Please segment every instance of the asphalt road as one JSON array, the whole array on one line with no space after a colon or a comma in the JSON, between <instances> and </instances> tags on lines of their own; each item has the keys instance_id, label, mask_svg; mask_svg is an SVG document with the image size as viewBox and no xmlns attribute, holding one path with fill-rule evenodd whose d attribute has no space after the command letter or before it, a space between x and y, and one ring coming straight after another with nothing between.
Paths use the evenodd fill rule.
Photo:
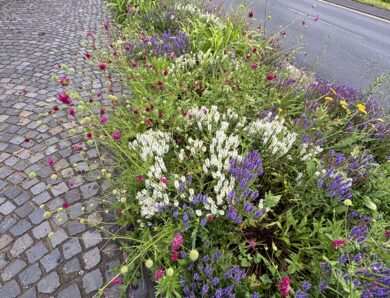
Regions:
<instances>
[{"instance_id":1,"label":"asphalt road","mask_svg":"<svg viewBox=\"0 0 390 298\"><path fill-rule=\"evenodd\" d=\"M248 0L248 5L253 11L257 20L262 23L266 20L265 24L268 34L273 34L282 30L286 32L285 41L283 45L286 50L293 48L297 50L296 58L298 66L315 71L317 79L329 80L359 88L366 88L376 78L384 74L390 74L390 22L375 18L330 4L321 0ZM387 108L390 106L390 81L380 89L384 96L383 100ZM229 3L239 3L239 0L234 0Z\"/></svg>"}]
</instances>

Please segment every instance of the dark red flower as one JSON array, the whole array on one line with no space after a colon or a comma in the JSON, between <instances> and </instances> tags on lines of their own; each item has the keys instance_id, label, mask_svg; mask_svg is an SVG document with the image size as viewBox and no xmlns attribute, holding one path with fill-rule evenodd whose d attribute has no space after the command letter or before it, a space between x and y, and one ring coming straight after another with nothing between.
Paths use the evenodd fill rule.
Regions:
<instances>
[{"instance_id":1,"label":"dark red flower","mask_svg":"<svg viewBox=\"0 0 390 298\"><path fill-rule=\"evenodd\" d=\"M254 249L255 247L255 240L254 239L250 239L249 242L249 247L250 249Z\"/></svg>"},{"instance_id":2,"label":"dark red flower","mask_svg":"<svg viewBox=\"0 0 390 298\"><path fill-rule=\"evenodd\" d=\"M255 70L258 68L258 64L254 63L252 65L251 63L251 67L254 71Z\"/></svg>"},{"instance_id":3,"label":"dark red flower","mask_svg":"<svg viewBox=\"0 0 390 298\"><path fill-rule=\"evenodd\" d=\"M149 119L147 119L144 121L145 125L150 126L152 126L152 121Z\"/></svg>"},{"instance_id":4,"label":"dark red flower","mask_svg":"<svg viewBox=\"0 0 390 298\"><path fill-rule=\"evenodd\" d=\"M169 73L168 70L164 70L163 73L164 76L168 76Z\"/></svg>"},{"instance_id":5,"label":"dark red flower","mask_svg":"<svg viewBox=\"0 0 390 298\"><path fill-rule=\"evenodd\" d=\"M63 103L63 104L70 105L72 102L70 96L65 92L61 92L58 96L59 101Z\"/></svg>"},{"instance_id":6,"label":"dark red flower","mask_svg":"<svg viewBox=\"0 0 390 298\"><path fill-rule=\"evenodd\" d=\"M107 64L105 63L101 63L99 64L99 68L102 72L103 71L107 68Z\"/></svg>"},{"instance_id":7,"label":"dark red flower","mask_svg":"<svg viewBox=\"0 0 390 298\"><path fill-rule=\"evenodd\" d=\"M69 86L70 82L70 79L66 76L62 76L59 81L59 83L63 86Z\"/></svg>"},{"instance_id":8,"label":"dark red flower","mask_svg":"<svg viewBox=\"0 0 390 298\"><path fill-rule=\"evenodd\" d=\"M55 111L59 111L59 107L58 106L54 106L53 109Z\"/></svg>"},{"instance_id":9,"label":"dark red flower","mask_svg":"<svg viewBox=\"0 0 390 298\"><path fill-rule=\"evenodd\" d=\"M31 141L31 139L27 137L25 137L24 140L25 143L27 143Z\"/></svg>"},{"instance_id":10,"label":"dark red flower","mask_svg":"<svg viewBox=\"0 0 390 298\"><path fill-rule=\"evenodd\" d=\"M339 239L337 239L333 241L332 244L332 248L335 249L343 248L345 245L345 240Z\"/></svg>"},{"instance_id":11,"label":"dark red flower","mask_svg":"<svg viewBox=\"0 0 390 298\"><path fill-rule=\"evenodd\" d=\"M54 166L55 162L55 161L51 158L49 156L48 161L49 166Z\"/></svg>"},{"instance_id":12,"label":"dark red flower","mask_svg":"<svg viewBox=\"0 0 390 298\"><path fill-rule=\"evenodd\" d=\"M160 177L160 182L164 183L162 184L168 185L168 181L169 182L167 178L163 177L161 179Z\"/></svg>"},{"instance_id":13,"label":"dark red flower","mask_svg":"<svg viewBox=\"0 0 390 298\"><path fill-rule=\"evenodd\" d=\"M84 59L87 60L91 58L92 56L89 52L85 52L84 55Z\"/></svg>"},{"instance_id":14,"label":"dark red flower","mask_svg":"<svg viewBox=\"0 0 390 298\"><path fill-rule=\"evenodd\" d=\"M74 108L72 107L70 107L68 111L69 115L74 116L76 115L76 112Z\"/></svg>"},{"instance_id":15,"label":"dark red flower","mask_svg":"<svg viewBox=\"0 0 390 298\"><path fill-rule=\"evenodd\" d=\"M165 86L163 82L159 81L158 80L157 86L158 84L158 89L160 90L164 90Z\"/></svg>"},{"instance_id":16,"label":"dark red flower","mask_svg":"<svg viewBox=\"0 0 390 298\"><path fill-rule=\"evenodd\" d=\"M248 15L249 18L253 18L254 16L254 14L252 10L249 10Z\"/></svg>"},{"instance_id":17,"label":"dark red flower","mask_svg":"<svg viewBox=\"0 0 390 298\"><path fill-rule=\"evenodd\" d=\"M143 176L142 175L138 175L137 177L136 175L136 181L137 183L141 183L143 180Z\"/></svg>"},{"instance_id":18,"label":"dark red flower","mask_svg":"<svg viewBox=\"0 0 390 298\"><path fill-rule=\"evenodd\" d=\"M100 113L100 115L104 115L106 112L106 111L103 107L99 109L101 110L99 111Z\"/></svg>"},{"instance_id":19,"label":"dark red flower","mask_svg":"<svg viewBox=\"0 0 390 298\"><path fill-rule=\"evenodd\" d=\"M63 204L63 208L65 209L69 208L69 203L66 201L64 201Z\"/></svg>"},{"instance_id":20,"label":"dark red flower","mask_svg":"<svg viewBox=\"0 0 390 298\"><path fill-rule=\"evenodd\" d=\"M268 81L272 81L272 80L276 79L277 75L272 73L273 72L269 72L266 77L266 78Z\"/></svg>"},{"instance_id":21,"label":"dark red flower","mask_svg":"<svg viewBox=\"0 0 390 298\"><path fill-rule=\"evenodd\" d=\"M159 111L158 116L159 118L163 118L164 114L162 111Z\"/></svg>"},{"instance_id":22,"label":"dark red flower","mask_svg":"<svg viewBox=\"0 0 390 298\"><path fill-rule=\"evenodd\" d=\"M385 238L388 239L390 238L390 230L385 230L384 235Z\"/></svg>"},{"instance_id":23,"label":"dark red flower","mask_svg":"<svg viewBox=\"0 0 390 298\"><path fill-rule=\"evenodd\" d=\"M208 222L210 222L210 223L214 221L214 216L212 215L208 215L207 218Z\"/></svg>"},{"instance_id":24,"label":"dark red flower","mask_svg":"<svg viewBox=\"0 0 390 298\"><path fill-rule=\"evenodd\" d=\"M93 134L90 132L89 131L86 135L88 139L92 139L93 138Z\"/></svg>"},{"instance_id":25,"label":"dark red flower","mask_svg":"<svg viewBox=\"0 0 390 298\"><path fill-rule=\"evenodd\" d=\"M138 63L133 59L131 61L131 65L133 68L137 68L138 67Z\"/></svg>"}]
</instances>

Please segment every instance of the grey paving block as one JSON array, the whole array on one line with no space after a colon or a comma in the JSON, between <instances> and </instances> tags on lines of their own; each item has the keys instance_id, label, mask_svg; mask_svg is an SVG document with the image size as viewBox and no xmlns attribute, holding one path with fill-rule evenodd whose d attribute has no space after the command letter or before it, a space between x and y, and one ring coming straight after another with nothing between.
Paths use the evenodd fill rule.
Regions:
<instances>
[{"instance_id":1,"label":"grey paving block","mask_svg":"<svg viewBox=\"0 0 390 298\"><path fill-rule=\"evenodd\" d=\"M18 276L21 283L24 288L33 284L39 280L42 274L42 272L40 268L38 263L34 263L36 264L31 265L22 271Z\"/></svg>"},{"instance_id":2,"label":"grey paving block","mask_svg":"<svg viewBox=\"0 0 390 298\"><path fill-rule=\"evenodd\" d=\"M71 239L62 244L62 248L64 257L66 260L69 259L82 251L82 249L78 239Z\"/></svg>"},{"instance_id":3,"label":"grey paving block","mask_svg":"<svg viewBox=\"0 0 390 298\"><path fill-rule=\"evenodd\" d=\"M63 290L58 293L58 298L80 298L82 297L78 286L76 283L74 283L72 284Z\"/></svg>"},{"instance_id":4,"label":"grey paving block","mask_svg":"<svg viewBox=\"0 0 390 298\"><path fill-rule=\"evenodd\" d=\"M82 279L83 287L86 294L88 294L99 289L102 285L103 287L103 277L99 269L97 269L84 275L84 277Z\"/></svg>"},{"instance_id":5,"label":"grey paving block","mask_svg":"<svg viewBox=\"0 0 390 298\"><path fill-rule=\"evenodd\" d=\"M48 250L42 242L39 242L26 251L27 258L28 260L31 264L36 262L48 252Z\"/></svg>"},{"instance_id":6,"label":"grey paving block","mask_svg":"<svg viewBox=\"0 0 390 298\"><path fill-rule=\"evenodd\" d=\"M57 288L60 287L60 282L58 274L55 271L51 273L43 278L42 279L38 284L38 291L41 293L45 293L49 294L54 293Z\"/></svg>"},{"instance_id":7,"label":"grey paving block","mask_svg":"<svg viewBox=\"0 0 390 298\"><path fill-rule=\"evenodd\" d=\"M14 257L18 257L20 254L33 245L33 240L28 234L24 234L23 236L17 238L10 251L11 255Z\"/></svg>"}]
</instances>

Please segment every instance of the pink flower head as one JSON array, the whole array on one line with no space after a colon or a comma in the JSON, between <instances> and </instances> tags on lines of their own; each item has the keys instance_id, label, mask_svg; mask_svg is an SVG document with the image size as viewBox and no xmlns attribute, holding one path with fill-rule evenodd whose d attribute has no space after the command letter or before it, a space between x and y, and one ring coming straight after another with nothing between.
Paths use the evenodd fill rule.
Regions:
<instances>
[{"instance_id":1,"label":"pink flower head","mask_svg":"<svg viewBox=\"0 0 390 298\"><path fill-rule=\"evenodd\" d=\"M131 61L131 65L133 68L137 68L138 67L138 63L133 59Z\"/></svg>"},{"instance_id":2,"label":"pink flower head","mask_svg":"<svg viewBox=\"0 0 390 298\"><path fill-rule=\"evenodd\" d=\"M280 294L282 297L286 297L288 296L290 291L290 287L292 283L291 279L287 276L285 277L283 277L279 284L279 290Z\"/></svg>"},{"instance_id":3,"label":"pink flower head","mask_svg":"<svg viewBox=\"0 0 390 298\"><path fill-rule=\"evenodd\" d=\"M72 107L70 107L68 111L69 115L74 116L76 115L76 112L74 108Z\"/></svg>"},{"instance_id":4,"label":"pink flower head","mask_svg":"<svg viewBox=\"0 0 390 298\"><path fill-rule=\"evenodd\" d=\"M103 115L107 112L106 111L103 107L101 108L100 109L100 114Z\"/></svg>"},{"instance_id":5,"label":"pink flower head","mask_svg":"<svg viewBox=\"0 0 390 298\"><path fill-rule=\"evenodd\" d=\"M157 86L158 84L158 89L160 90L164 90L165 86L163 82L159 81L158 80Z\"/></svg>"},{"instance_id":6,"label":"pink flower head","mask_svg":"<svg viewBox=\"0 0 390 298\"><path fill-rule=\"evenodd\" d=\"M253 18L254 16L254 14L252 10L249 10L248 15L249 18Z\"/></svg>"},{"instance_id":7,"label":"pink flower head","mask_svg":"<svg viewBox=\"0 0 390 298\"><path fill-rule=\"evenodd\" d=\"M160 177L160 182L164 183L162 184L168 185L168 181L169 182L167 178L163 177L161 179Z\"/></svg>"},{"instance_id":8,"label":"pink flower head","mask_svg":"<svg viewBox=\"0 0 390 298\"><path fill-rule=\"evenodd\" d=\"M255 245L255 240L254 239L250 239L249 242L249 247L250 249L254 249Z\"/></svg>"},{"instance_id":9,"label":"pink flower head","mask_svg":"<svg viewBox=\"0 0 390 298\"><path fill-rule=\"evenodd\" d=\"M137 183L141 183L143 180L143 176L142 175L138 175L137 177L136 175L136 181Z\"/></svg>"},{"instance_id":10,"label":"pink flower head","mask_svg":"<svg viewBox=\"0 0 390 298\"><path fill-rule=\"evenodd\" d=\"M385 230L384 235L385 238L388 239L390 238L390 230Z\"/></svg>"},{"instance_id":11,"label":"pink flower head","mask_svg":"<svg viewBox=\"0 0 390 298\"><path fill-rule=\"evenodd\" d=\"M254 63L252 65L251 63L251 67L254 71L255 70L258 68L258 64Z\"/></svg>"},{"instance_id":12,"label":"pink flower head","mask_svg":"<svg viewBox=\"0 0 390 298\"><path fill-rule=\"evenodd\" d=\"M159 268L155 273L153 277L153 280L156 281L160 279L164 276L164 272L165 273L163 269Z\"/></svg>"},{"instance_id":13,"label":"pink flower head","mask_svg":"<svg viewBox=\"0 0 390 298\"><path fill-rule=\"evenodd\" d=\"M116 141L120 140L122 138L122 134L120 130L116 130L112 132L112 138Z\"/></svg>"},{"instance_id":14,"label":"pink flower head","mask_svg":"<svg viewBox=\"0 0 390 298\"><path fill-rule=\"evenodd\" d=\"M172 250L176 251L180 249L183 243L184 239L183 235L180 233L176 233L172 241L171 246Z\"/></svg>"},{"instance_id":15,"label":"pink flower head","mask_svg":"<svg viewBox=\"0 0 390 298\"><path fill-rule=\"evenodd\" d=\"M316 15L313 20L314 20L314 22L320 21L318 20L320 19L319 15Z\"/></svg>"},{"instance_id":16,"label":"pink flower head","mask_svg":"<svg viewBox=\"0 0 390 298\"><path fill-rule=\"evenodd\" d=\"M72 187L76 185L76 183L71 181L69 181L68 185L70 186L68 187Z\"/></svg>"},{"instance_id":17,"label":"pink flower head","mask_svg":"<svg viewBox=\"0 0 390 298\"><path fill-rule=\"evenodd\" d=\"M70 96L65 92L61 92L58 96L59 101L63 103L64 104L70 105L72 102Z\"/></svg>"},{"instance_id":18,"label":"pink flower head","mask_svg":"<svg viewBox=\"0 0 390 298\"><path fill-rule=\"evenodd\" d=\"M66 201L64 201L63 204L63 208L65 209L69 208L69 203Z\"/></svg>"},{"instance_id":19,"label":"pink flower head","mask_svg":"<svg viewBox=\"0 0 390 298\"><path fill-rule=\"evenodd\" d=\"M107 68L107 64L105 63L101 63L99 64L99 68L102 72L103 71Z\"/></svg>"},{"instance_id":20,"label":"pink flower head","mask_svg":"<svg viewBox=\"0 0 390 298\"><path fill-rule=\"evenodd\" d=\"M92 56L89 52L85 52L84 55L84 59L87 60L91 58Z\"/></svg>"},{"instance_id":21,"label":"pink flower head","mask_svg":"<svg viewBox=\"0 0 390 298\"><path fill-rule=\"evenodd\" d=\"M70 82L70 79L66 76L62 76L59 81L59 83L63 86L69 86Z\"/></svg>"},{"instance_id":22,"label":"pink flower head","mask_svg":"<svg viewBox=\"0 0 390 298\"><path fill-rule=\"evenodd\" d=\"M104 29L107 30L109 29L109 25L108 22L104 22L103 25Z\"/></svg>"},{"instance_id":23,"label":"pink flower head","mask_svg":"<svg viewBox=\"0 0 390 298\"><path fill-rule=\"evenodd\" d=\"M94 36L93 32L89 31L88 33L87 31L87 37L93 37Z\"/></svg>"},{"instance_id":24,"label":"pink flower head","mask_svg":"<svg viewBox=\"0 0 390 298\"><path fill-rule=\"evenodd\" d=\"M118 276L116 277L111 281L111 285L113 286L122 284L122 281L120 277Z\"/></svg>"},{"instance_id":25,"label":"pink flower head","mask_svg":"<svg viewBox=\"0 0 390 298\"><path fill-rule=\"evenodd\" d=\"M266 78L268 81L272 81L272 80L276 79L277 76L271 72L269 72L266 77Z\"/></svg>"},{"instance_id":26,"label":"pink flower head","mask_svg":"<svg viewBox=\"0 0 390 298\"><path fill-rule=\"evenodd\" d=\"M93 138L93 134L90 132L89 131L86 135L88 139L92 139Z\"/></svg>"},{"instance_id":27,"label":"pink flower head","mask_svg":"<svg viewBox=\"0 0 390 298\"><path fill-rule=\"evenodd\" d=\"M171 255L171 261L176 262L179 258L179 252L177 251L173 251Z\"/></svg>"},{"instance_id":28,"label":"pink flower head","mask_svg":"<svg viewBox=\"0 0 390 298\"><path fill-rule=\"evenodd\" d=\"M345 245L345 240L339 239L337 239L333 241L332 244L332 248L335 249L343 248Z\"/></svg>"},{"instance_id":29,"label":"pink flower head","mask_svg":"<svg viewBox=\"0 0 390 298\"><path fill-rule=\"evenodd\" d=\"M80 144L75 144L77 145L73 145L75 146L73 147L76 152L80 152L84 150L83 146Z\"/></svg>"},{"instance_id":30,"label":"pink flower head","mask_svg":"<svg viewBox=\"0 0 390 298\"><path fill-rule=\"evenodd\" d=\"M49 167L50 165L51 167L54 166L54 162L55 163L53 159L49 157L48 160Z\"/></svg>"},{"instance_id":31,"label":"pink flower head","mask_svg":"<svg viewBox=\"0 0 390 298\"><path fill-rule=\"evenodd\" d=\"M108 119L107 116L104 115L100 118L100 122L103 124L107 123Z\"/></svg>"},{"instance_id":32,"label":"pink flower head","mask_svg":"<svg viewBox=\"0 0 390 298\"><path fill-rule=\"evenodd\" d=\"M30 138L26 137L25 136L24 141L25 143L29 143L31 140Z\"/></svg>"}]
</instances>

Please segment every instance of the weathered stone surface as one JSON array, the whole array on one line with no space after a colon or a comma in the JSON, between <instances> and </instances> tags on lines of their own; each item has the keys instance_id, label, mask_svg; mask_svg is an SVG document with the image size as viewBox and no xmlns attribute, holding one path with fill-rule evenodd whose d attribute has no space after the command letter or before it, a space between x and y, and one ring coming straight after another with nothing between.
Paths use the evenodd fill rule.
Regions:
<instances>
[{"instance_id":1,"label":"weathered stone surface","mask_svg":"<svg viewBox=\"0 0 390 298\"><path fill-rule=\"evenodd\" d=\"M80 298L82 297L78 286L75 282L68 287L58 293L58 298Z\"/></svg>"},{"instance_id":2,"label":"weathered stone surface","mask_svg":"<svg viewBox=\"0 0 390 298\"><path fill-rule=\"evenodd\" d=\"M63 254L65 259L69 259L75 255L81 252L82 250L78 239L70 239L62 245Z\"/></svg>"},{"instance_id":3,"label":"weathered stone surface","mask_svg":"<svg viewBox=\"0 0 390 298\"><path fill-rule=\"evenodd\" d=\"M87 249L96 245L102 242L102 237L100 233L98 231L94 230L90 230L84 233L83 233L82 237L84 244L84 245Z\"/></svg>"},{"instance_id":4,"label":"weathered stone surface","mask_svg":"<svg viewBox=\"0 0 390 298\"><path fill-rule=\"evenodd\" d=\"M38 226L32 229L32 232L35 238L37 239L41 239L47 235L52 231L51 227L48 221L45 221Z\"/></svg>"},{"instance_id":5,"label":"weathered stone surface","mask_svg":"<svg viewBox=\"0 0 390 298\"><path fill-rule=\"evenodd\" d=\"M19 298L35 298L37 297L36 290L35 288L31 288L29 289L21 295L20 294Z\"/></svg>"},{"instance_id":6,"label":"weathered stone surface","mask_svg":"<svg viewBox=\"0 0 390 298\"><path fill-rule=\"evenodd\" d=\"M85 269L88 270L92 269L93 268L98 265L101 259L101 256L98 248L95 248L91 250L85 253L84 252L83 258L85 265Z\"/></svg>"},{"instance_id":7,"label":"weathered stone surface","mask_svg":"<svg viewBox=\"0 0 390 298\"><path fill-rule=\"evenodd\" d=\"M4 268L0 276L3 281L7 281L14 277L15 276L23 269L28 265L23 261L24 260L17 259Z\"/></svg>"},{"instance_id":8,"label":"weathered stone surface","mask_svg":"<svg viewBox=\"0 0 390 298\"><path fill-rule=\"evenodd\" d=\"M0 206L0 213L5 214L3 215L7 215L9 214L14 210L16 209L15 205L9 201L6 201L5 203Z\"/></svg>"},{"instance_id":9,"label":"weathered stone surface","mask_svg":"<svg viewBox=\"0 0 390 298\"><path fill-rule=\"evenodd\" d=\"M33 239L27 234L26 234L18 238L17 238L17 239L13 245L11 250L10 252L13 257L15 257L19 256L19 255L33 244Z\"/></svg>"},{"instance_id":10,"label":"weathered stone surface","mask_svg":"<svg viewBox=\"0 0 390 298\"><path fill-rule=\"evenodd\" d=\"M55 272L53 272L43 278L42 279L38 284L38 291L41 293L45 293L50 294L54 292L60 285L60 282L58 274Z\"/></svg>"},{"instance_id":11,"label":"weathered stone surface","mask_svg":"<svg viewBox=\"0 0 390 298\"><path fill-rule=\"evenodd\" d=\"M82 279L83 287L86 294L88 294L99 289L103 284L103 277L99 269L97 269L93 271L86 274Z\"/></svg>"},{"instance_id":12,"label":"weathered stone surface","mask_svg":"<svg viewBox=\"0 0 390 298\"><path fill-rule=\"evenodd\" d=\"M48 250L44 245L42 242L39 242L25 252L30 263L34 263L37 261L48 252Z\"/></svg>"},{"instance_id":13,"label":"weathered stone surface","mask_svg":"<svg viewBox=\"0 0 390 298\"><path fill-rule=\"evenodd\" d=\"M30 285L38 281L40 278L42 274L42 272L40 268L38 263L36 263L28 267L19 274L19 279L23 287L29 286Z\"/></svg>"},{"instance_id":14,"label":"weathered stone surface","mask_svg":"<svg viewBox=\"0 0 390 298\"><path fill-rule=\"evenodd\" d=\"M68 239L68 235L66 233L63 229L57 230L59 231L54 232L53 236L50 237L50 241L52 246L55 247L62 243L63 242L67 239Z\"/></svg>"},{"instance_id":15,"label":"weathered stone surface","mask_svg":"<svg viewBox=\"0 0 390 298\"><path fill-rule=\"evenodd\" d=\"M81 270L81 266L79 261L77 257L76 257L65 264L62 268L65 274L68 274L80 271Z\"/></svg>"},{"instance_id":16,"label":"weathered stone surface","mask_svg":"<svg viewBox=\"0 0 390 298\"><path fill-rule=\"evenodd\" d=\"M7 246L9 244L13 241L13 238L6 234L5 234L0 237L0 250Z\"/></svg>"},{"instance_id":17,"label":"weathered stone surface","mask_svg":"<svg viewBox=\"0 0 390 298\"><path fill-rule=\"evenodd\" d=\"M21 292L21 290L19 286L15 280L13 280L9 282L0 287L0 297L14 298L18 296Z\"/></svg>"},{"instance_id":18,"label":"weathered stone surface","mask_svg":"<svg viewBox=\"0 0 390 298\"><path fill-rule=\"evenodd\" d=\"M58 249L59 248L57 248L53 250L45 256L41 258L40 262L42 266L46 272L49 272L54 269L62 262L63 258L62 258Z\"/></svg>"},{"instance_id":19,"label":"weathered stone surface","mask_svg":"<svg viewBox=\"0 0 390 298\"><path fill-rule=\"evenodd\" d=\"M19 236L23 234L27 231L32 227L31 223L24 219L21 220L20 220L12 227L11 227L9 231L15 236Z\"/></svg>"}]
</instances>

